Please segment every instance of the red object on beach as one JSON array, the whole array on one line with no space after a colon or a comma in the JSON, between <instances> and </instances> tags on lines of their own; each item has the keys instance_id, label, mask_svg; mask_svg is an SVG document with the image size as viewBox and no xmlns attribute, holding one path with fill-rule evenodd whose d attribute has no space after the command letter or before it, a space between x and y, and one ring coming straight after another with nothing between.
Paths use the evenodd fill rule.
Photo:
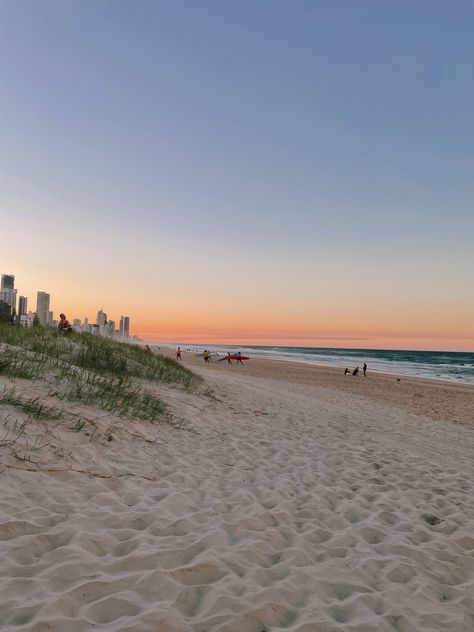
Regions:
<instances>
[{"instance_id":1,"label":"red object on beach","mask_svg":"<svg viewBox=\"0 0 474 632\"><path fill-rule=\"evenodd\" d=\"M233 355L231 356L227 356L223 359L236 360L248 360L251 358L247 356L241 356Z\"/></svg>"}]
</instances>

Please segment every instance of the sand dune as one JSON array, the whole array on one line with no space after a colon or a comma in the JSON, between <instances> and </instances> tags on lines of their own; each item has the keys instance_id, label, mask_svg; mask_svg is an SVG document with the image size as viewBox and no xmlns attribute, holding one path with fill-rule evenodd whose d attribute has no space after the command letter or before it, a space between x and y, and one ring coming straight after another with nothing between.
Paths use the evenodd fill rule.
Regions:
<instances>
[{"instance_id":1,"label":"sand dune","mask_svg":"<svg viewBox=\"0 0 474 632\"><path fill-rule=\"evenodd\" d=\"M97 431L70 432L51 421L31 426L14 447L1 447L0 546L3 561L0 580L1 630L7 632L82 632L90 630L180 632L468 632L474 629L474 434L468 427L414 413L383 398L321 383L309 372L306 379L291 379L283 366L244 370L223 363L205 366L193 361L213 392L195 395L169 387L158 390L181 424L180 429L122 420L109 416L97 419ZM474 402L473 390L465 395L467 404Z\"/></svg>"}]
</instances>

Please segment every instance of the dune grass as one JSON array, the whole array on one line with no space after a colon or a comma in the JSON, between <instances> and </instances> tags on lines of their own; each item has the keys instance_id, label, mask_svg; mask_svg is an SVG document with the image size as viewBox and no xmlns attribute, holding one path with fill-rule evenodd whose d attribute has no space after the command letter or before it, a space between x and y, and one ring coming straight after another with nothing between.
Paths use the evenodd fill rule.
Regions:
<instances>
[{"instance_id":1,"label":"dune grass","mask_svg":"<svg viewBox=\"0 0 474 632\"><path fill-rule=\"evenodd\" d=\"M87 404L96 404L103 410L111 412L123 417L154 421L165 413L165 407L157 396L134 384L130 378L126 377L103 376L90 372L82 373L69 374L62 383L57 395L73 401L77 401Z\"/></svg>"},{"instance_id":2,"label":"dune grass","mask_svg":"<svg viewBox=\"0 0 474 632\"><path fill-rule=\"evenodd\" d=\"M26 328L8 325L0 325L0 342L32 352L31 360L47 363L50 367L60 362L103 374L110 374L123 377L137 377L149 380L180 385L188 389L200 383L200 378L174 360L158 354L148 352L137 345L116 342L112 340L91 334L72 334L64 336L49 328L37 327ZM33 373L33 368L29 369Z\"/></svg>"},{"instance_id":3,"label":"dune grass","mask_svg":"<svg viewBox=\"0 0 474 632\"><path fill-rule=\"evenodd\" d=\"M0 392L0 404L12 406L17 408L30 417L40 419L58 419L62 414L61 410L45 404L38 398L29 398L20 394L13 388L4 387Z\"/></svg>"},{"instance_id":4,"label":"dune grass","mask_svg":"<svg viewBox=\"0 0 474 632\"><path fill-rule=\"evenodd\" d=\"M40 375L41 367L41 362L30 357L22 350L3 345L0 351L0 373L14 378L33 379Z\"/></svg>"},{"instance_id":5,"label":"dune grass","mask_svg":"<svg viewBox=\"0 0 474 632\"><path fill-rule=\"evenodd\" d=\"M53 394L61 398L98 406L102 409L124 417L154 421L164 418L165 408L159 397L145 389L137 380L143 379L152 382L164 383L191 390L202 380L186 368L178 364L175 360L149 352L136 345L117 342L91 334L78 334L62 335L52 329L40 327L27 328L9 325L0 325L0 373L12 378L37 379L47 379ZM21 408L20 401L12 392L10 404ZM40 406L39 399L35 405Z\"/></svg>"}]
</instances>

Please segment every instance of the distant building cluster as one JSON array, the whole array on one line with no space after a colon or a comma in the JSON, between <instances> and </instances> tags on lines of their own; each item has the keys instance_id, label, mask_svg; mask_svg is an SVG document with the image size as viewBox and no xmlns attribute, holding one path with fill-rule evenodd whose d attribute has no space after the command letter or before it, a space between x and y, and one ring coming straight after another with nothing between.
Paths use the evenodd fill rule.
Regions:
<instances>
[{"instance_id":1,"label":"distant building cluster","mask_svg":"<svg viewBox=\"0 0 474 632\"><path fill-rule=\"evenodd\" d=\"M18 291L15 287L15 276L10 274L2 274L0 289L0 320L23 326L30 327L38 325L57 328L59 321L54 319L54 315L50 308L50 293L38 290L36 298L36 311L28 310L28 298L21 295L17 298ZM108 318L104 310L100 309L97 314L95 323L90 323L86 316L83 321L77 318L70 320L72 329L78 333L84 332L112 338L120 341L137 340L136 336L130 337L130 316L120 316L119 326L116 330L116 321Z\"/></svg>"}]
</instances>

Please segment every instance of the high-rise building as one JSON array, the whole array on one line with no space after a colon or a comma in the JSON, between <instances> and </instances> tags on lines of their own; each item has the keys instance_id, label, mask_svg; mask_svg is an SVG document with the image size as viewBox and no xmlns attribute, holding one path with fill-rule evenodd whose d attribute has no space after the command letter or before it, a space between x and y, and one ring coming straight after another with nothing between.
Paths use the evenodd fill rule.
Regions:
<instances>
[{"instance_id":1,"label":"high-rise building","mask_svg":"<svg viewBox=\"0 0 474 632\"><path fill-rule=\"evenodd\" d=\"M124 330L124 317L122 316L120 317L119 328L119 335L122 336L123 336Z\"/></svg>"},{"instance_id":2,"label":"high-rise building","mask_svg":"<svg viewBox=\"0 0 474 632\"><path fill-rule=\"evenodd\" d=\"M1 291L14 289L14 275L2 274L1 281Z\"/></svg>"},{"instance_id":3,"label":"high-rise building","mask_svg":"<svg viewBox=\"0 0 474 632\"><path fill-rule=\"evenodd\" d=\"M128 316L124 316L123 319L123 335L124 337L128 337L129 335L129 330L130 320Z\"/></svg>"},{"instance_id":4,"label":"high-rise building","mask_svg":"<svg viewBox=\"0 0 474 632\"><path fill-rule=\"evenodd\" d=\"M9 322L11 318L11 309L10 305L1 299L0 300L0 322Z\"/></svg>"},{"instance_id":5,"label":"high-rise building","mask_svg":"<svg viewBox=\"0 0 474 632\"><path fill-rule=\"evenodd\" d=\"M115 321L113 320L109 320L107 323L107 335L113 338L114 337L115 327Z\"/></svg>"},{"instance_id":6,"label":"high-rise building","mask_svg":"<svg viewBox=\"0 0 474 632\"><path fill-rule=\"evenodd\" d=\"M48 325L49 312L50 300L50 296L47 292L39 291L37 293L37 302L36 313L38 317L40 324L44 326Z\"/></svg>"},{"instance_id":7,"label":"high-rise building","mask_svg":"<svg viewBox=\"0 0 474 632\"><path fill-rule=\"evenodd\" d=\"M21 296L19 297L18 308L18 316L22 316L27 314L27 301L28 301L27 297Z\"/></svg>"},{"instance_id":8,"label":"high-rise building","mask_svg":"<svg viewBox=\"0 0 474 632\"><path fill-rule=\"evenodd\" d=\"M100 327L104 327L107 322L107 315L102 309L97 312L96 324Z\"/></svg>"},{"instance_id":9,"label":"high-rise building","mask_svg":"<svg viewBox=\"0 0 474 632\"><path fill-rule=\"evenodd\" d=\"M16 311L16 303L17 291L14 287L14 276L7 274L3 274L1 278L0 293L0 299L6 303L10 306L10 314L15 317Z\"/></svg>"}]
</instances>

